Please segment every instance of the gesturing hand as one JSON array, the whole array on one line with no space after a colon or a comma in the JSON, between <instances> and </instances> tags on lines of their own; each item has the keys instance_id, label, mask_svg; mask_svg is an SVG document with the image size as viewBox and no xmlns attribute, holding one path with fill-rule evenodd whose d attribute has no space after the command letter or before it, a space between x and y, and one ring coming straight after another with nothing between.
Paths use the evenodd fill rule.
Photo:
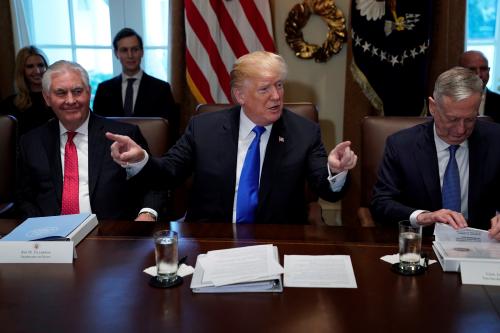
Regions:
<instances>
[{"instance_id":1,"label":"gesturing hand","mask_svg":"<svg viewBox=\"0 0 500 333\"><path fill-rule=\"evenodd\" d=\"M328 164L330 169L332 173L337 173L354 168L357 162L357 155L350 149L351 141L345 141L338 144L330 153L328 157Z\"/></svg>"},{"instance_id":2,"label":"gesturing hand","mask_svg":"<svg viewBox=\"0 0 500 333\"><path fill-rule=\"evenodd\" d=\"M142 161L145 157L145 152L141 146L140 146L128 136L120 135L108 132L104 135L110 140L114 141L111 147L111 156L115 162L121 165L121 166L125 166L129 163L134 163Z\"/></svg>"}]
</instances>

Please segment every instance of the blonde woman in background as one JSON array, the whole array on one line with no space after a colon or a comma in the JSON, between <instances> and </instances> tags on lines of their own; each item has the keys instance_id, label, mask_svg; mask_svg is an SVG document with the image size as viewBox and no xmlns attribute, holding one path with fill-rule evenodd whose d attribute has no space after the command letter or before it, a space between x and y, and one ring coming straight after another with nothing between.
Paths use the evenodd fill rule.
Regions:
<instances>
[{"instance_id":1,"label":"blonde woman in background","mask_svg":"<svg viewBox=\"0 0 500 333\"><path fill-rule=\"evenodd\" d=\"M10 96L5 99L0 107L1 113L14 116L18 121L19 135L24 134L30 130L42 125L55 116L51 108L47 106L42 95L42 77L48 66L47 58L42 51L34 46L28 46L19 50L16 57L15 78L14 82L16 94Z\"/></svg>"}]
</instances>

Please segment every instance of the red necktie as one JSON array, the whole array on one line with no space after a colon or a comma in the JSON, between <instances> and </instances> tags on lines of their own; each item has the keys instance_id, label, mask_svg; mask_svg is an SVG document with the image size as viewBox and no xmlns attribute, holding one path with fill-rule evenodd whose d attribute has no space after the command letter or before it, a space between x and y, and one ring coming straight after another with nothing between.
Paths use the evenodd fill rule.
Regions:
<instances>
[{"instance_id":1,"label":"red necktie","mask_svg":"<svg viewBox=\"0 0 500 333\"><path fill-rule=\"evenodd\" d=\"M64 177L62 201L61 215L74 214L79 214L79 187L78 164L78 159L76 147L73 141L74 136L78 133L68 131L67 134L68 139L65 146L64 169Z\"/></svg>"}]
</instances>

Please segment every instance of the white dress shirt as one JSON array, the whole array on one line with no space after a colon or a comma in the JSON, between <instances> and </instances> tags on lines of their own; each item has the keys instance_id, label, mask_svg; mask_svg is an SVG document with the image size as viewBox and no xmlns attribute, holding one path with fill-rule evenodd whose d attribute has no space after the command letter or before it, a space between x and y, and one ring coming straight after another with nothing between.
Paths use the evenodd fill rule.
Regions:
<instances>
[{"instance_id":1,"label":"white dress shirt","mask_svg":"<svg viewBox=\"0 0 500 333\"><path fill-rule=\"evenodd\" d=\"M468 220L468 201L469 179L469 159L468 140L462 142L456 152L455 157L456 158L459 171L461 196L461 211L465 219ZM449 159L449 144L444 141L437 135L435 125L434 123L434 139L436 148L438 163L440 182L440 187L442 188L444 175ZM415 210L410 216L410 221L413 225L417 225L417 221L416 219L419 214L428 211L422 210Z\"/></svg>"}]
</instances>

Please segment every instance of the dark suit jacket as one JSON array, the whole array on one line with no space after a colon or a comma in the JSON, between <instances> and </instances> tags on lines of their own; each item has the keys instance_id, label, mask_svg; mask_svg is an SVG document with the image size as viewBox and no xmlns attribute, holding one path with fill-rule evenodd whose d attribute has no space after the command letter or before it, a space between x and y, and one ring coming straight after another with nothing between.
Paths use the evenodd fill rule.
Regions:
<instances>
[{"instance_id":1,"label":"dark suit jacket","mask_svg":"<svg viewBox=\"0 0 500 333\"><path fill-rule=\"evenodd\" d=\"M488 89L486 89L486 96L484 110L484 114L491 117L495 122L500 123L500 95L491 91Z\"/></svg>"},{"instance_id":2,"label":"dark suit jacket","mask_svg":"<svg viewBox=\"0 0 500 333\"><path fill-rule=\"evenodd\" d=\"M177 124L178 113L176 104L173 97L169 83L158 79L143 73L136 99L133 116L138 117L161 117ZM97 89L93 105L93 111L99 115L109 117L124 117L122 90L122 76L120 75L108 80L100 83Z\"/></svg>"},{"instance_id":3,"label":"dark suit jacket","mask_svg":"<svg viewBox=\"0 0 500 333\"><path fill-rule=\"evenodd\" d=\"M105 132L109 131L129 136L147 149L147 144L137 126L112 121L96 116L91 113L89 121L89 159L88 163L90 203L93 212L101 219L135 219L141 207L149 207L158 210L161 203L156 201L156 196L144 190L140 184L134 179L126 180L126 170L112 160L110 153L110 146L112 142L105 138ZM63 182L60 149L60 143L59 124L57 119L53 119L45 125L30 132L21 138L18 157L17 206L23 218L41 216L59 215L61 211L62 192Z\"/></svg>"},{"instance_id":4,"label":"dark suit jacket","mask_svg":"<svg viewBox=\"0 0 500 333\"><path fill-rule=\"evenodd\" d=\"M186 219L194 221L205 220L230 222L232 219L236 172L240 110L240 106L226 110L202 114L192 118L185 133L168 153L160 159L151 158L138 176L148 179L151 184L164 182L179 183L192 174L194 175ZM335 193L330 190L327 169L327 155L320 137L320 130L318 125L285 109L281 118L273 125L266 151L261 174L258 209L256 217L257 223L307 223L306 202L304 198L304 187L306 179L314 191L327 200L334 201L340 199L343 193Z\"/></svg>"},{"instance_id":5,"label":"dark suit jacket","mask_svg":"<svg viewBox=\"0 0 500 333\"><path fill-rule=\"evenodd\" d=\"M402 131L390 136L387 140L382 163L380 167L372 201L372 213L376 221L380 223L394 223L401 220L407 220L413 211L420 209L431 211L442 209L442 203L437 154L435 146L432 121ZM500 199L498 192L500 181L500 125L488 121L478 120L472 133L468 140L469 150L469 182L468 205L468 226L484 229L488 229L490 225L490 219L495 216L496 211L500 206Z\"/></svg>"}]
</instances>

